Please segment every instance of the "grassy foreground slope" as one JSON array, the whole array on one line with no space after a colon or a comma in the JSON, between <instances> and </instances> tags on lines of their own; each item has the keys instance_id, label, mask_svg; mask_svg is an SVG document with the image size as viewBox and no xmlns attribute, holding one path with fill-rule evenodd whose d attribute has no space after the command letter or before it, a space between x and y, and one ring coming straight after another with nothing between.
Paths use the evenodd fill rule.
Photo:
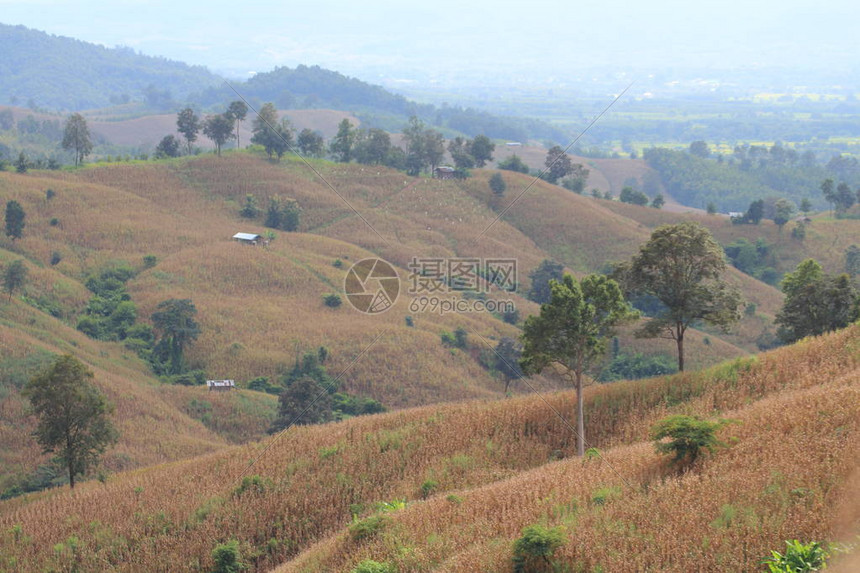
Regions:
<instances>
[{"instance_id":1,"label":"grassy foreground slope","mask_svg":"<svg viewBox=\"0 0 860 573\"><path fill-rule=\"evenodd\" d=\"M212 569L211 551L217 544L235 538L251 571L264 571L283 561L283 571L348 571L364 558L388 561L402 571L508 571L512 543L523 526L539 521L566 527L562 558L587 570L618 570L633 562L642 570L703 571L746 570L788 537L833 539L849 476L857 470L857 438L860 431L860 328L854 326L842 332L696 373L588 388L585 394L589 442L602 450L603 460L566 459L575 446L569 424L552 412L569 413L576 397L571 392L433 406L349 420L331 425L290 429L276 440L227 449L191 460L116 475L103 484L89 481L74 491L0 503L0 551L7 571L39 571L50 568L195 571ZM659 458L646 438L651 423L673 412L738 419L720 433L730 446L683 475ZM406 508L385 514L369 536L356 541L346 530L354 516L373 516L377 503L406 499Z\"/></svg>"},{"instance_id":2,"label":"grassy foreground slope","mask_svg":"<svg viewBox=\"0 0 860 573\"><path fill-rule=\"evenodd\" d=\"M376 533L360 540L346 530L329 537L276 571L280 572L347 571L365 558L390 563L400 571L511 571L512 545L523 527L536 523L563 528L565 542L554 558L572 571L758 571L760 560L785 539L832 539L841 534L850 539L860 525L860 511L852 478L859 470L857 436L860 426L860 374L857 370L857 326L851 331L761 356L758 362L728 364L711 372L710 388L669 408L654 408L640 422L653 421L652 416L673 411L706 416L724 416L736 421L720 433L731 446L684 473L657 457L651 444L634 439L606 449L600 458L564 460L520 473L517 477L416 503L386 517ZM845 370L836 366L846 350L854 364ZM795 369L798 375L791 383L778 370ZM592 394L591 401L599 408L601 403ZM646 387L661 383L641 382Z\"/></svg>"}]
</instances>

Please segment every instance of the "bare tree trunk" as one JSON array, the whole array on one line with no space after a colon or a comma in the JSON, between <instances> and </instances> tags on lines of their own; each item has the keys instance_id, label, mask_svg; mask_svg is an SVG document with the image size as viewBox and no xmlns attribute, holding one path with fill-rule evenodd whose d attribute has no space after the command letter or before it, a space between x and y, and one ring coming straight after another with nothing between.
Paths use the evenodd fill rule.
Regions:
<instances>
[{"instance_id":1,"label":"bare tree trunk","mask_svg":"<svg viewBox=\"0 0 860 573\"><path fill-rule=\"evenodd\" d=\"M678 363L679 371L684 372L684 331L679 327L677 331L676 342L677 342L678 358Z\"/></svg>"},{"instance_id":2,"label":"bare tree trunk","mask_svg":"<svg viewBox=\"0 0 860 573\"><path fill-rule=\"evenodd\" d=\"M74 459L71 434L66 430L66 447L67 465L69 473L70 487L73 490L75 486Z\"/></svg>"},{"instance_id":3,"label":"bare tree trunk","mask_svg":"<svg viewBox=\"0 0 860 573\"><path fill-rule=\"evenodd\" d=\"M583 409L583 394L582 373L582 369L578 368L576 372L577 406L577 454L579 457L583 457L585 452L585 434Z\"/></svg>"}]
</instances>

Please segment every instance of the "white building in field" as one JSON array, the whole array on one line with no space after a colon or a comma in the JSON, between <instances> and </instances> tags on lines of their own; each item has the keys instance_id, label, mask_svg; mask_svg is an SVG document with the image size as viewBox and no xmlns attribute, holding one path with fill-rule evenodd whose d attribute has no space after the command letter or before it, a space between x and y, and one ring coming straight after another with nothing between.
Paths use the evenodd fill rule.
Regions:
<instances>
[{"instance_id":1,"label":"white building in field","mask_svg":"<svg viewBox=\"0 0 860 573\"><path fill-rule=\"evenodd\" d=\"M263 239L259 234L245 233L240 232L233 235L232 239L240 243L245 244L256 245Z\"/></svg>"}]
</instances>

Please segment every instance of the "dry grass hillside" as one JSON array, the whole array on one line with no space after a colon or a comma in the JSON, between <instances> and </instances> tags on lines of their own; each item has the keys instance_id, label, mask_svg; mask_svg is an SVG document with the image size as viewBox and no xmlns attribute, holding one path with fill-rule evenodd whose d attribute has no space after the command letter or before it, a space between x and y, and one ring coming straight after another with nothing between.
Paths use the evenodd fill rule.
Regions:
<instances>
[{"instance_id":1,"label":"dry grass hillside","mask_svg":"<svg viewBox=\"0 0 860 573\"><path fill-rule=\"evenodd\" d=\"M118 343L95 342L73 329L91 294L83 285L88 276L113 263L124 262L139 270L127 287L144 324L161 300L190 297L196 306L202 334L188 352L190 366L204 368L211 378L234 378L241 385L258 376L275 376L292 366L299 354L325 345L330 351L328 370L348 393L375 398L390 408L499 396L505 386L478 361L501 336L517 336L519 329L488 313L438 314L411 311L405 292L391 311L377 316L361 315L345 304L336 310L323 305L323 293L341 292L346 267L366 257L380 255L397 265L404 287L409 283L407 266L413 257L488 257L517 259L522 293L530 286L526 275L546 257L556 258L578 274L599 269L605 262L629 257L650 231L600 203L540 182L482 236L529 178L505 172L510 191L501 199L490 194L484 170L463 183L416 179L382 168L314 161L325 182L293 157L275 165L251 153L228 153L222 158L207 156L161 162L91 166L77 171L0 173L0 198L20 201L28 216L23 239L0 243L0 265L24 257L30 274L22 297L0 305L3 340L0 367L15 372L16 383L4 383L2 433L11 447L0 450L8 474L28 474L46 460L28 435L34 421L26 417L19 386L53 355L71 351L96 371L96 379L122 411L122 442L107 459L108 470L131 468L202 453L261 436L275 412L273 397L245 391L233 398L209 396L199 388L170 388L156 381L135 354ZM264 233L261 221L242 220L237 212L249 192L264 206L273 195L297 199L303 210L300 233L279 233L268 248L246 247L229 240L236 231ZM750 351L764 318L746 319L735 336L690 333L690 364L697 369ZM626 334L620 338L623 350L672 354L671 342L636 340ZM767 297L775 291L753 280L743 285L764 314L776 312ZM467 350L450 349L442 345L439 334L460 327L470 332ZM489 299L513 299L523 318L539 309L518 294L492 291ZM152 430L152 418L169 420L164 429ZM146 255L157 257L153 268L142 265ZM150 439L162 432L173 440ZM540 379L540 384L553 388L552 380Z\"/></svg>"},{"instance_id":2,"label":"dry grass hillside","mask_svg":"<svg viewBox=\"0 0 860 573\"><path fill-rule=\"evenodd\" d=\"M0 570L211 570L213 547L234 538L250 571L264 571L282 563L281 571L349 571L363 558L396 565L398 571L510 571L512 543L524 526L534 523L563 526L564 544L556 556L574 570L736 571L754 569L760 559L789 538L830 540L856 532L857 516L840 510L852 497L860 423L860 329L856 327L751 358L732 361L701 372L588 388L585 393L589 444L600 449L600 458L570 458L575 443L567 421L576 396L567 392L431 406L314 427L292 428L277 439L224 450L190 460L114 475L104 483L86 482L73 491L61 490L0 503ZM660 458L647 440L649 427L658 419L676 413L735 419L719 433L728 446L683 472ZM387 512L378 503L405 500Z\"/></svg>"}]
</instances>

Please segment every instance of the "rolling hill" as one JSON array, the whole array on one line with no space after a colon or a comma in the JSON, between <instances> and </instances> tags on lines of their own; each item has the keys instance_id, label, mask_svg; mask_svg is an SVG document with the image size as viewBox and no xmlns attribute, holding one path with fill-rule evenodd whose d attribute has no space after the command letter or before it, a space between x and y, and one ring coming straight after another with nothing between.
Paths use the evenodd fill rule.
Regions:
<instances>
[{"instance_id":1,"label":"rolling hill","mask_svg":"<svg viewBox=\"0 0 860 573\"><path fill-rule=\"evenodd\" d=\"M222 158L207 156L160 162L92 166L76 171L34 171L27 174L0 173L0 196L21 202L28 216L24 237L0 248L0 265L23 256L31 273L23 295L0 307L6 372L3 430L13 448L3 448L5 490L34 474L46 461L27 434L33 422L24 416L24 402L18 394L24 380L54 355L72 351L95 370L97 380L122 412L123 444L106 458L106 468L116 470L181 458L262 436L275 413L273 397L243 390L233 398L208 396L198 388L165 386L157 381L133 352L119 343L93 341L73 328L91 295L84 284L88 276L120 261L138 269L127 288L144 324L158 303L169 298L191 298L198 309L203 333L188 353L191 366L203 368L211 378L235 378L242 387L252 378L278 376L293 365L300 354L324 345L331 352L327 366L348 393L375 398L390 408L499 396L505 386L481 362L501 336L517 336L518 329L490 313L448 314L415 313L404 295L391 312L376 316L361 316L346 306L334 310L324 305L321 294L341 291L346 266L377 254L398 266L404 286L409 282L407 267L413 257L516 257L523 291L528 287L527 274L545 258L553 256L578 273L596 270L607 260L629 257L650 231L595 202L541 182L482 238L477 231L492 222L503 204L489 192L486 172L462 183L410 178L391 170L318 161L313 164L331 188L294 158L275 165L252 153L231 153ZM252 192L263 207L272 195L295 198L304 210L299 233L280 233L267 249L246 247L229 240L236 231L265 232L260 223L238 217L240 203ZM754 348L762 320L750 318L733 338L693 331L690 336L692 367L706 366ZM157 442L138 438L154 416L171 419L171 452ZM769 287L738 275L765 313L774 313L779 295ZM661 341L641 341L624 334L620 349L651 354L672 353ZM441 343L440 334L463 327L470 335L467 351L451 350ZM537 311L537 305L512 292L522 318ZM511 188L527 185L527 177L506 173ZM142 259L153 255L157 264L147 269ZM348 206L346 201L365 217L379 236ZM555 387L559 382L541 378L541 386ZM491 299L508 298L501 292L492 292Z\"/></svg>"},{"instance_id":2,"label":"rolling hill","mask_svg":"<svg viewBox=\"0 0 860 573\"><path fill-rule=\"evenodd\" d=\"M574 438L564 418L575 398L570 392L432 406L366 417L326 426L293 428L270 442L231 448L206 456L82 484L74 493L59 491L0 503L4 567L24 572L63 567L192 571L212 567L211 550L220 543L235 540L244 561L254 570L348 572L365 558L387 563L400 570L507 571L511 566L512 544L522 528L533 523L563 527L563 544L557 558L585 570L617 570L634 564L642 570L683 571L749 570L785 539L846 539L860 515L852 484L857 471L860 392L857 349L860 331L855 327L752 358L729 362L702 372L586 389L587 435L601 455L585 459L569 458ZM646 437L652 422L675 412L735 420L720 433L727 446L683 472L658 456Z\"/></svg>"}]
</instances>

